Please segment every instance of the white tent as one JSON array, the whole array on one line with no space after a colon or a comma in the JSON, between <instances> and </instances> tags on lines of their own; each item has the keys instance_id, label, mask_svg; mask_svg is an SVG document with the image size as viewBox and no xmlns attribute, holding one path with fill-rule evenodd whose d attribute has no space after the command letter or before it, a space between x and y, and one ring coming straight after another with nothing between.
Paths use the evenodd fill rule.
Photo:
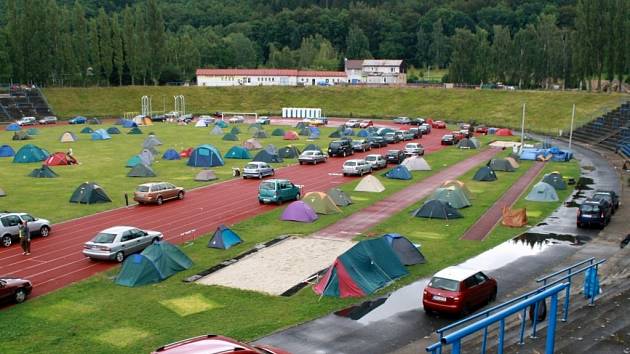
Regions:
<instances>
[{"instance_id":1,"label":"white tent","mask_svg":"<svg viewBox=\"0 0 630 354\"><path fill-rule=\"evenodd\" d=\"M131 120L138 125L144 125L144 116L142 115L137 115Z\"/></svg>"},{"instance_id":2,"label":"white tent","mask_svg":"<svg viewBox=\"0 0 630 354\"><path fill-rule=\"evenodd\" d=\"M224 134L222 128L220 126L216 125L214 125L216 126L212 129L211 134L216 135L222 135Z\"/></svg>"},{"instance_id":3,"label":"white tent","mask_svg":"<svg viewBox=\"0 0 630 354\"><path fill-rule=\"evenodd\" d=\"M529 201L542 202L550 202L559 200L558 196L554 187L547 183L541 181L534 185L532 189L525 199Z\"/></svg>"},{"instance_id":4,"label":"white tent","mask_svg":"<svg viewBox=\"0 0 630 354\"><path fill-rule=\"evenodd\" d=\"M375 177L371 175L368 175L363 178L355 188L354 191L365 192L373 192L378 193L382 192L386 189L381 182Z\"/></svg>"},{"instance_id":5,"label":"white tent","mask_svg":"<svg viewBox=\"0 0 630 354\"><path fill-rule=\"evenodd\" d=\"M207 127L207 124L205 120L201 120L201 119L196 122L195 127Z\"/></svg>"},{"instance_id":6,"label":"white tent","mask_svg":"<svg viewBox=\"0 0 630 354\"><path fill-rule=\"evenodd\" d=\"M428 164L425 159L419 156L411 156L413 157L406 158L402 163L402 165L408 169L410 171L426 171L431 170L431 168Z\"/></svg>"}]
</instances>

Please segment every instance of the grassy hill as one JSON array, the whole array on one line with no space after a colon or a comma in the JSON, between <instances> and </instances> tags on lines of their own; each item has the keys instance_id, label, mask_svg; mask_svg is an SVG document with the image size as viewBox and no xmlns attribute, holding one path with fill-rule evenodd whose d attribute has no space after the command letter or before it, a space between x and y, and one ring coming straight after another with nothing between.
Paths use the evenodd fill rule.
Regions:
<instances>
[{"instance_id":1,"label":"grassy hill","mask_svg":"<svg viewBox=\"0 0 630 354\"><path fill-rule=\"evenodd\" d=\"M516 128L520 126L522 104L527 103L528 129L555 134L558 129L565 129L569 127L572 103L577 105L576 118L578 125L594 118L606 110L618 106L622 100L630 100L629 95L570 92L516 91L400 88L324 87L236 87L228 88L132 86L117 88L60 88L46 89L45 93L55 112L61 117L70 117L75 115L96 116L120 116L125 112L140 111L140 98L144 95L152 96L153 109L157 111L172 111L174 95L185 94L187 111L197 113L220 111L252 111L279 114L282 107L320 107L328 117L338 116L367 117L423 116L454 121L473 119L491 125Z\"/></svg>"}]
</instances>

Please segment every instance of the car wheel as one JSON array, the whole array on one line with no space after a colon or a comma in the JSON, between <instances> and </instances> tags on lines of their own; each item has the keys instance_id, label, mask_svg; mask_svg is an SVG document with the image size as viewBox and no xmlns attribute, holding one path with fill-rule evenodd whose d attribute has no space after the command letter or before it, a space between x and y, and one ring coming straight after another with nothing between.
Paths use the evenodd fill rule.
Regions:
<instances>
[{"instance_id":1,"label":"car wheel","mask_svg":"<svg viewBox=\"0 0 630 354\"><path fill-rule=\"evenodd\" d=\"M50 232L50 228L47 226L42 226L40 230L40 233L41 237L48 237Z\"/></svg>"},{"instance_id":2,"label":"car wheel","mask_svg":"<svg viewBox=\"0 0 630 354\"><path fill-rule=\"evenodd\" d=\"M160 241L161 240L157 237L156 237L154 238L153 238L151 243L154 244Z\"/></svg>"},{"instance_id":3,"label":"car wheel","mask_svg":"<svg viewBox=\"0 0 630 354\"><path fill-rule=\"evenodd\" d=\"M4 237L3 235L1 242L2 240L2 244L4 247L8 247L11 246L12 242L12 237L9 235L5 235Z\"/></svg>"},{"instance_id":4,"label":"car wheel","mask_svg":"<svg viewBox=\"0 0 630 354\"><path fill-rule=\"evenodd\" d=\"M180 191L177 196L178 199L180 200L184 199L184 192L182 192Z\"/></svg>"},{"instance_id":5,"label":"car wheel","mask_svg":"<svg viewBox=\"0 0 630 354\"><path fill-rule=\"evenodd\" d=\"M346 157L347 156L346 151L343 151L342 155L344 156L342 157Z\"/></svg>"},{"instance_id":6,"label":"car wheel","mask_svg":"<svg viewBox=\"0 0 630 354\"><path fill-rule=\"evenodd\" d=\"M300 193L297 193L295 199L296 201L300 199L301 197Z\"/></svg>"},{"instance_id":7,"label":"car wheel","mask_svg":"<svg viewBox=\"0 0 630 354\"><path fill-rule=\"evenodd\" d=\"M258 176L259 179L262 179L263 177L262 173L259 173Z\"/></svg>"},{"instance_id":8,"label":"car wheel","mask_svg":"<svg viewBox=\"0 0 630 354\"><path fill-rule=\"evenodd\" d=\"M26 291L22 288L21 288L17 290L14 296L14 299L16 303L21 303L25 301L27 297L27 295Z\"/></svg>"},{"instance_id":9,"label":"car wheel","mask_svg":"<svg viewBox=\"0 0 630 354\"><path fill-rule=\"evenodd\" d=\"M461 313L460 311L460 316L462 317L466 317L471 314L471 311L468 305L466 303L462 308Z\"/></svg>"},{"instance_id":10,"label":"car wheel","mask_svg":"<svg viewBox=\"0 0 630 354\"><path fill-rule=\"evenodd\" d=\"M493 292L490 297L488 303L496 301L497 295L497 289L496 287L493 291Z\"/></svg>"},{"instance_id":11,"label":"car wheel","mask_svg":"<svg viewBox=\"0 0 630 354\"><path fill-rule=\"evenodd\" d=\"M121 251L120 251L115 255L115 259L118 263L122 263L124 261L125 257L124 253Z\"/></svg>"},{"instance_id":12,"label":"car wheel","mask_svg":"<svg viewBox=\"0 0 630 354\"><path fill-rule=\"evenodd\" d=\"M271 176L275 176L275 170L272 169L271 174Z\"/></svg>"},{"instance_id":13,"label":"car wheel","mask_svg":"<svg viewBox=\"0 0 630 354\"><path fill-rule=\"evenodd\" d=\"M343 175L345 178L347 175L347 173L344 172Z\"/></svg>"},{"instance_id":14,"label":"car wheel","mask_svg":"<svg viewBox=\"0 0 630 354\"><path fill-rule=\"evenodd\" d=\"M301 161L298 162L300 163L298 164L303 165L303 162Z\"/></svg>"},{"instance_id":15,"label":"car wheel","mask_svg":"<svg viewBox=\"0 0 630 354\"><path fill-rule=\"evenodd\" d=\"M277 205L281 205L282 204L282 200L280 199L279 198L276 202Z\"/></svg>"},{"instance_id":16,"label":"car wheel","mask_svg":"<svg viewBox=\"0 0 630 354\"><path fill-rule=\"evenodd\" d=\"M156 201L157 203L157 205L162 205L163 203L163 198L160 196L159 196Z\"/></svg>"},{"instance_id":17,"label":"car wheel","mask_svg":"<svg viewBox=\"0 0 630 354\"><path fill-rule=\"evenodd\" d=\"M264 205L264 202L263 201L259 199L258 201L260 205Z\"/></svg>"},{"instance_id":18,"label":"car wheel","mask_svg":"<svg viewBox=\"0 0 630 354\"><path fill-rule=\"evenodd\" d=\"M578 222L577 223L577 228L582 228L583 227L582 223Z\"/></svg>"},{"instance_id":19,"label":"car wheel","mask_svg":"<svg viewBox=\"0 0 630 354\"><path fill-rule=\"evenodd\" d=\"M364 175L364 171L362 170L360 170L359 175L360 176L362 177Z\"/></svg>"}]
</instances>

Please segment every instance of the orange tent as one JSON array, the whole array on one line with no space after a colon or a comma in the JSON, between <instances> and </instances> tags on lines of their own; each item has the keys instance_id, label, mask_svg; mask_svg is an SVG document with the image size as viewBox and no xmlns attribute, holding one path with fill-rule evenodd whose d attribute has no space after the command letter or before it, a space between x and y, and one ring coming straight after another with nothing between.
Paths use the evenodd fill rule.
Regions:
<instances>
[{"instance_id":1,"label":"orange tent","mask_svg":"<svg viewBox=\"0 0 630 354\"><path fill-rule=\"evenodd\" d=\"M525 208L519 209L512 209L508 207L503 207L502 214L503 216L502 221L502 225L510 227L521 227L527 225L527 217Z\"/></svg>"},{"instance_id":2,"label":"orange tent","mask_svg":"<svg viewBox=\"0 0 630 354\"><path fill-rule=\"evenodd\" d=\"M299 138L299 136L297 132L293 131L286 131L283 137L284 140L298 140Z\"/></svg>"}]
</instances>

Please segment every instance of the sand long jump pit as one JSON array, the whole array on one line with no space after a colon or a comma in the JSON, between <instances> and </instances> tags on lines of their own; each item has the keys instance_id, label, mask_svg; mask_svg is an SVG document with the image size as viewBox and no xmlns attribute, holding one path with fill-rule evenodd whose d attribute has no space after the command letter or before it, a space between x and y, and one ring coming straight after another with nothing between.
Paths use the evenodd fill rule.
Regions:
<instances>
[{"instance_id":1,"label":"sand long jump pit","mask_svg":"<svg viewBox=\"0 0 630 354\"><path fill-rule=\"evenodd\" d=\"M197 280L197 283L208 285L217 285L260 292L275 295L281 295L296 285L304 281L312 275L330 266L337 257L357 243L352 241L314 237L290 237L284 240L250 255L228 266Z\"/></svg>"}]
</instances>

